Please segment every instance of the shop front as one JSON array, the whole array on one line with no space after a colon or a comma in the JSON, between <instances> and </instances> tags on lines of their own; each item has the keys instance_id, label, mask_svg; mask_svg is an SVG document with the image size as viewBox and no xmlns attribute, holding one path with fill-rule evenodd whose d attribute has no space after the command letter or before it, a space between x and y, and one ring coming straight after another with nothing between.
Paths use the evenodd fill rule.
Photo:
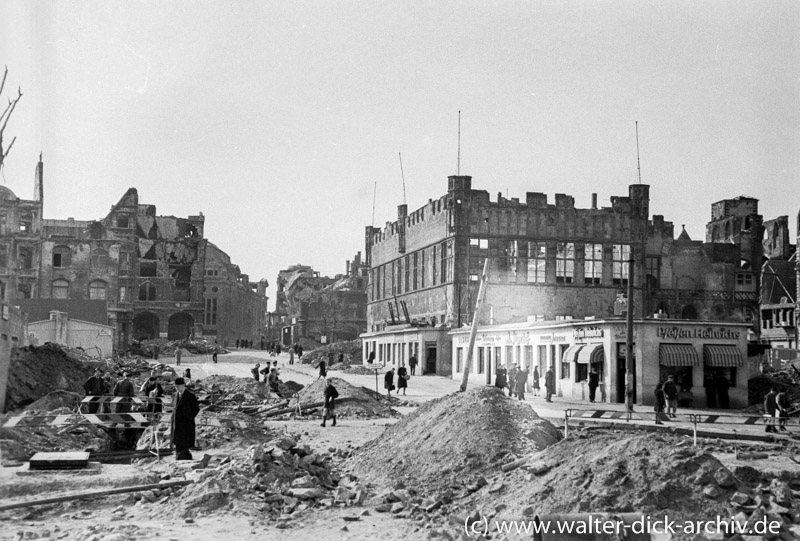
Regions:
<instances>
[{"instance_id":1,"label":"shop front","mask_svg":"<svg viewBox=\"0 0 800 541\"><path fill-rule=\"evenodd\" d=\"M450 356L450 340L447 334L447 329L440 329L429 327L395 326L379 332L361 334L363 360L365 364L370 363L396 368L402 365L409 367L409 361L413 356L417 361L415 375L434 374L446 376L451 376Z\"/></svg>"},{"instance_id":2,"label":"shop front","mask_svg":"<svg viewBox=\"0 0 800 541\"><path fill-rule=\"evenodd\" d=\"M534 367L540 374L540 386L544 389L544 376L549 368L554 372L557 396L576 401L590 401L590 380L597 383L594 393L594 402L625 402L627 361L626 356L626 324L621 319L554 322L546 322L480 327L476 335L471 372L472 380L493 384L498 366L509 368L514 365L527 370L532 385ZM679 389L679 404L685 407L740 408L747 406L747 380L758 372L757 363L747 361L747 324L704 321L649 319L634 321L633 338L633 398L635 404L653 406L655 385L673 375ZM460 379L465 368L470 330L451 331L453 378Z\"/></svg>"}]
</instances>

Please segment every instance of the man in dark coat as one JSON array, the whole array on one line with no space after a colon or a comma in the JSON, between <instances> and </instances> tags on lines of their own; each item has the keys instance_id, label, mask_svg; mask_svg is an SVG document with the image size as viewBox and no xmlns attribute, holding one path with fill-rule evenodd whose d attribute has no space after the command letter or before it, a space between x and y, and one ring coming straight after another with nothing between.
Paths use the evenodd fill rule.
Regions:
<instances>
[{"instance_id":1,"label":"man in dark coat","mask_svg":"<svg viewBox=\"0 0 800 541\"><path fill-rule=\"evenodd\" d=\"M324 395L324 405L323 420L321 426L326 427L326 420L331 417L332 420L332 426L336 426L335 403L335 399L339 396L338 392L334 386L332 380L328 379Z\"/></svg>"},{"instance_id":2,"label":"man in dark coat","mask_svg":"<svg viewBox=\"0 0 800 541\"><path fill-rule=\"evenodd\" d=\"M507 372L505 368L501 367L497 367L496 374L495 383L495 387L499 388L502 391L506 388L507 384Z\"/></svg>"},{"instance_id":3,"label":"man in dark coat","mask_svg":"<svg viewBox=\"0 0 800 541\"><path fill-rule=\"evenodd\" d=\"M116 405L116 413L127 413L131 411L131 405L130 397L135 397L135 389L133 384L129 378L129 373L125 372L124 371L122 379L117 382L114 387L112 392L115 397L124 397Z\"/></svg>"},{"instance_id":4,"label":"man in dark coat","mask_svg":"<svg viewBox=\"0 0 800 541\"><path fill-rule=\"evenodd\" d=\"M715 381L716 374L706 374L704 378L704 382L703 384L705 392L706 400L706 407L712 409L717 407L716 398L717 398L716 379Z\"/></svg>"},{"instance_id":5,"label":"man in dark coat","mask_svg":"<svg viewBox=\"0 0 800 541\"><path fill-rule=\"evenodd\" d=\"M398 396L401 388L403 391L403 395L407 394L406 393L407 385L407 378L408 374L404 363L398 368L397 373L398 379L397 377L397 382Z\"/></svg>"},{"instance_id":6,"label":"man in dark coat","mask_svg":"<svg viewBox=\"0 0 800 541\"><path fill-rule=\"evenodd\" d=\"M179 377L175 381L176 390L173 417L173 431L172 440L175 446L176 452L176 460L191 460L192 456L189 450L195 445L195 418L199 411L199 407L196 396L189 390L186 387L184 379Z\"/></svg>"},{"instance_id":7,"label":"man in dark coat","mask_svg":"<svg viewBox=\"0 0 800 541\"><path fill-rule=\"evenodd\" d=\"M524 400L525 387L527 383L528 375L528 369L521 369L516 372L515 377L515 385L517 398L520 400Z\"/></svg>"},{"instance_id":8,"label":"man in dark coat","mask_svg":"<svg viewBox=\"0 0 800 541\"><path fill-rule=\"evenodd\" d=\"M678 388L675 382L674 375L670 374L663 386L663 390L667 401L667 416L676 417L677 410Z\"/></svg>"},{"instance_id":9,"label":"man in dark coat","mask_svg":"<svg viewBox=\"0 0 800 541\"><path fill-rule=\"evenodd\" d=\"M318 379L321 378L325 379L327 375L326 364L324 360L320 360L318 367L319 371Z\"/></svg>"},{"instance_id":10,"label":"man in dark coat","mask_svg":"<svg viewBox=\"0 0 800 541\"><path fill-rule=\"evenodd\" d=\"M251 372L255 381L258 382L260 381L260 375L259 377L260 369L260 363L256 363L254 367L251 370Z\"/></svg>"},{"instance_id":11,"label":"man in dark coat","mask_svg":"<svg viewBox=\"0 0 800 541\"><path fill-rule=\"evenodd\" d=\"M714 381L716 388L719 408L724 409L730 409L729 393L730 381L721 373L717 373Z\"/></svg>"},{"instance_id":12,"label":"man in dark coat","mask_svg":"<svg viewBox=\"0 0 800 541\"><path fill-rule=\"evenodd\" d=\"M551 365L548 369L545 375L545 380L546 402L552 402L551 398L554 393L555 395L555 379L553 367Z\"/></svg>"},{"instance_id":13,"label":"man in dark coat","mask_svg":"<svg viewBox=\"0 0 800 541\"><path fill-rule=\"evenodd\" d=\"M390 367L390 370L385 374L384 379L384 387L387 391L387 396L391 398L391 391L395 389L394 380L394 369Z\"/></svg>"},{"instance_id":14,"label":"man in dark coat","mask_svg":"<svg viewBox=\"0 0 800 541\"><path fill-rule=\"evenodd\" d=\"M599 375L596 369L592 368L590 372L588 377L589 397L591 403L595 402L596 391L599 385Z\"/></svg>"},{"instance_id":15,"label":"man in dark coat","mask_svg":"<svg viewBox=\"0 0 800 541\"><path fill-rule=\"evenodd\" d=\"M101 369L95 368L94 375L87 380L83 386L87 396L102 396L108 392L108 388L102 377ZM97 414L100 404L99 402L90 402L88 405L88 413L93 414Z\"/></svg>"},{"instance_id":16,"label":"man in dark coat","mask_svg":"<svg viewBox=\"0 0 800 541\"><path fill-rule=\"evenodd\" d=\"M764 404L765 413L770 417L767 421L766 432L776 432L778 431L775 425L778 414L777 398L778 392L777 387L772 387L770 391L765 397Z\"/></svg>"},{"instance_id":17,"label":"man in dark coat","mask_svg":"<svg viewBox=\"0 0 800 541\"><path fill-rule=\"evenodd\" d=\"M409 360L409 366L411 376L415 375L415 370L418 363L416 356L412 355Z\"/></svg>"}]
</instances>

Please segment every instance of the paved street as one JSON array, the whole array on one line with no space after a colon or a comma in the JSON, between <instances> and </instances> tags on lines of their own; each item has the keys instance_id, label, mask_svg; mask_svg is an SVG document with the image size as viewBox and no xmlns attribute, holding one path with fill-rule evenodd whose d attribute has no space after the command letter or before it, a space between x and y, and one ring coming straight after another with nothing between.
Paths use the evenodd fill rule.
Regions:
<instances>
[{"instance_id":1,"label":"paved street","mask_svg":"<svg viewBox=\"0 0 800 541\"><path fill-rule=\"evenodd\" d=\"M652 406L636 406L634 412L643 419L605 418L614 413L605 414L602 421L587 421L576 418L570 418L570 426L576 426L583 422L594 425L600 422L611 425L636 425L652 430L678 429L687 433L693 431L693 425L690 421L691 414L707 417L711 415L719 417L715 423L698 423L698 436L752 439L768 436L763 424L743 425L741 419L747 415L738 410L680 409L678 417L665 423L662 427L655 425ZM239 350L228 354L218 356L219 364L212 364L210 355L184 355L181 366L191 368L193 379L202 379L210 375L228 375L240 377L251 377L251 369L256 362L264 366L267 361L278 360L282 379L295 381L306 386L317 379L317 370L308 364L298 364L288 365L288 354L274 356L265 351L253 350ZM625 412L625 405L616 403L599 403L591 404L587 401L577 401L554 397L550 404L542 398L527 394L525 401L542 417L549 419L557 426L563 429L566 410L600 410L619 413ZM404 401L420 403L457 391L461 381L434 375L411 377ZM374 375L347 374L337 370L329 371L330 376L341 378L354 385L363 386L383 393L383 375L387 369L381 369L376 379ZM778 434L777 438L786 438L800 433L797 418L791 420L789 434ZM485 384L474 380L469 383L468 388L474 388ZM174 357L159 360L174 366Z\"/></svg>"}]
</instances>

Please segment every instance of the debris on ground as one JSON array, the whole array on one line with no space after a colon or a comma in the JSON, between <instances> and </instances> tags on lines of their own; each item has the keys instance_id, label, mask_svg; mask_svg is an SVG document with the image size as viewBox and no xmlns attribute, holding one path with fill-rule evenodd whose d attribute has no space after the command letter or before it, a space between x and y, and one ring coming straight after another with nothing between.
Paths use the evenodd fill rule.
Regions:
<instances>
[{"instance_id":1,"label":"debris on ground","mask_svg":"<svg viewBox=\"0 0 800 541\"><path fill-rule=\"evenodd\" d=\"M335 402L335 406L337 418L370 418L395 417L399 415L391 406L392 404L384 397L367 388L355 386L340 378L331 377L326 381L332 381L339 395ZM326 380L320 377L318 380L302 389L290 403L290 407L295 407L299 404L302 409L311 405L323 403ZM322 406L318 405L318 415L322 414ZM308 410L304 414L309 414Z\"/></svg>"},{"instance_id":2,"label":"debris on ground","mask_svg":"<svg viewBox=\"0 0 800 541\"><path fill-rule=\"evenodd\" d=\"M106 450L110 447L111 443L108 433L98 426L85 423L60 426L47 426L0 428L0 452L4 458L29 456L37 452L45 452L68 451L92 449L96 451ZM60 407L44 411L28 409L21 415L30 416L59 415L68 415L74 413L74 407Z\"/></svg>"},{"instance_id":3,"label":"debris on ground","mask_svg":"<svg viewBox=\"0 0 800 541\"><path fill-rule=\"evenodd\" d=\"M334 369L343 368L352 364L361 364L362 360L362 345L361 340L346 341L337 342L319 347L304 354L302 358L302 363L316 366L319 362L324 360L329 370Z\"/></svg>"},{"instance_id":4,"label":"debris on ground","mask_svg":"<svg viewBox=\"0 0 800 541\"><path fill-rule=\"evenodd\" d=\"M541 419L530 406L505 397L502 391L493 387L481 387L462 393L453 393L426 403L391 426L378 438L366 445L348 465L356 475L366 481L387 483L400 478L407 487L426 492L433 492L454 484L468 484L476 482L488 473L499 470L500 466L532 450L544 449L561 439L559 431L548 421Z\"/></svg>"}]
</instances>

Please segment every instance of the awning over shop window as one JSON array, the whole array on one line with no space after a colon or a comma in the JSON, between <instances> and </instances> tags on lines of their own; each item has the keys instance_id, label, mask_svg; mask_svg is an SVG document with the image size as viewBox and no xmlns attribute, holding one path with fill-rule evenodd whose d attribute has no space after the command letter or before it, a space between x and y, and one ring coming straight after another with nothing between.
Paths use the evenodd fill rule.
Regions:
<instances>
[{"instance_id":1,"label":"awning over shop window","mask_svg":"<svg viewBox=\"0 0 800 541\"><path fill-rule=\"evenodd\" d=\"M699 359L696 350L692 345L684 344L659 344L659 364L663 366L699 366Z\"/></svg>"},{"instance_id":2,"label":"awning over shop window","mask_svg":"<svg viewBox=\"0 0 800 541\"><path fill-rule=\"evenodd\" d=\"M575 362L578 354L584 346L582 345L573 345L565 350L562 358L562 362Z\"/></svg>"},{"instance_id":3,"label":"awning over shop window","mask_svg":"<svg viewBox=\"0 0 800 541\"><path fill-rule=\"evenodd\" d=\"M579 351L576 360L577 363L585 364L598 363L604 363L604 353L603 344L594 344L585 346Z\"/></svg>"},{"instance_id":4,"label":"awning over shop window","mask_svg":"<svg viewBox=\"0 0 800 541\"><path fill-rule=\"evenodd\" d=\"M733 345L704 345L704 363L709 366L714 367L737 367L744 366L744 359L739 349Z\"/></svg>"}]
</instances>

